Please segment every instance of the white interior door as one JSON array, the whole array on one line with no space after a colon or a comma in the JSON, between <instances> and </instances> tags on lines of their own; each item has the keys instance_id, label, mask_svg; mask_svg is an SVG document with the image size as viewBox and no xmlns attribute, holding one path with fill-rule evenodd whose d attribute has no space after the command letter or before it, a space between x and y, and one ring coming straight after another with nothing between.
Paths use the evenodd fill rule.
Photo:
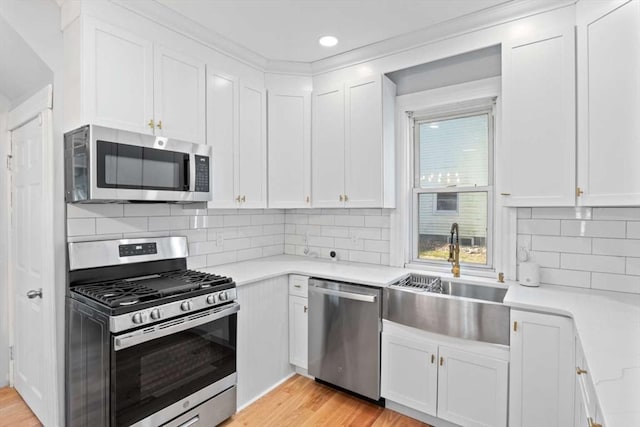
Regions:
<instances>
[{"instance_id":1,"label":"white interior door","mask_svg":"<svg viewBox=\"0 0 640 427\"><path fill-rule=\"evenodd\" d=\"M54 425L54 384L57 367L55 363L54 326L53 308L54 293L50 259L54 254L47 251L49 236L52 232L45 216L52 214L47 202L51 200L47 184L52 178L44 179L47 168L44 145L48 122L43 122L50 113L45 111L11 132L12 158L11 212L12 248L11 257L14 306L14 353L13 380L14 386L38 418L46 425Z\"/></svg>"}]
</instances>

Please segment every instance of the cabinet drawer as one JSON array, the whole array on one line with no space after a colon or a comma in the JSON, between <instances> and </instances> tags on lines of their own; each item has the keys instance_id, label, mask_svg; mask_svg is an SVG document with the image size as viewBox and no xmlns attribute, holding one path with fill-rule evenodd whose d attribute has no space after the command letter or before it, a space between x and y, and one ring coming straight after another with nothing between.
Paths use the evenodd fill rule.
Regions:
<instances>
[{"instance_id":1,"label":"cabinet drawer","mask_svg":"<svg viewBox=\"0 0 640 427\"><path fill-rule=\"evenodd\" d=\"M289 295L299 296L304 298L308 298L308 277L299 275L289 275Z\"/></svg>"},{"instance_id":2,"label":"cabinet drawer","mask_svg":"<svg viewBox=\"0 0 640 427\"><path fill-rule=\"evenodd\" d=\"M595 388L591 379L590 372L587 366L582 348L578 339L576 337L576 366L575 371L578 381L577 380L576 399L581 399L587 420L590 418L595 420L596 416L597 400L596 402Z\"/></svg>"}]
</instances>

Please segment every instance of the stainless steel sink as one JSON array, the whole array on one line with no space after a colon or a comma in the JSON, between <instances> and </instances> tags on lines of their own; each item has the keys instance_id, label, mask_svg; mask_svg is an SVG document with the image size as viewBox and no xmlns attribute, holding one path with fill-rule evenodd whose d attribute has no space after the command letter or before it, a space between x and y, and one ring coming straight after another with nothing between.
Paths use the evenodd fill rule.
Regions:
<instances>
[{"instance_id":1,"label":"stainless steel sink","mask_svg":"<svg viewBox=\"0 0 640 427\"><path fill-rule=\"evenodd\" d=\"M441 280L437 277L412 274L398 284L385 288L383 298L383 318L401 324L436 333L467 339L505 345L509 345L509 308L502 303L507 290L503 288Z\"/></svg>"}]
</instances>

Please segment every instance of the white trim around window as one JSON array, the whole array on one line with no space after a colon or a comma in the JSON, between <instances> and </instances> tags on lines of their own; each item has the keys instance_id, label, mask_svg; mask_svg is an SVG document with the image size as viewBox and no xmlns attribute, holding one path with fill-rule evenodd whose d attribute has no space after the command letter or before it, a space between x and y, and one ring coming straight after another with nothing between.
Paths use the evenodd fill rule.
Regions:
<instances>
[{"instance_id":1,"label":"white trim around window","mask_svg":"<svg viewBox=\"0 0 640 427\"><path fill-rule=\"evenodd\" d=\"M492 187L496 188L499 184L500 147L502 142L500 137L501 77L495 77L396 97L396 112L397 208L391 215L391 265L427 270L443 274L449 273L451 268L447 265L440 266L433 264L426 265L411 263L414 253L413 222L415 218L412 207L416 196L414 191L413 156L413 112L418 112L422 116L423 112L436 111L446 114L441 106L447 106L450 112L463 110L467 107L474 107L473 100L486 104L487 98L496 98L494 118L494 135L493 152L489 160L493 165L493 178ZM503 207L500 201L494 197L492 205L488 207L493 218L493 243L490 249L493 262L493 269L464 267L461 274L486 277L496 277L498 272L503 272L506 278L515 278L515 256L516 236L515 224L516 210Z\"/></svg>"}]
</instances>

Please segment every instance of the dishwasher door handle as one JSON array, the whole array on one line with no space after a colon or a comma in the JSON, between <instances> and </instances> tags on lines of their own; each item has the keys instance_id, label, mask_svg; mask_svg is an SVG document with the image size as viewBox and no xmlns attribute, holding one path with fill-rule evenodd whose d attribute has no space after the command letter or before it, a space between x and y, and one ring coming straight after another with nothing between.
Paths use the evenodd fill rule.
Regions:
<instances>
[{"instance_id":1,"label":"dishwasher door handle","mask_svg":"<svg viewBox=\"0 0 640 427\"><path fill-rule=\"evenodd\" d=\"M377 296L373 295L362 294L335 290L312 286L311 289L312 292L317 292L321 294L332 296L337 296L337 297L371 303L376 302Z\"/></svg>"}]
</instances>

